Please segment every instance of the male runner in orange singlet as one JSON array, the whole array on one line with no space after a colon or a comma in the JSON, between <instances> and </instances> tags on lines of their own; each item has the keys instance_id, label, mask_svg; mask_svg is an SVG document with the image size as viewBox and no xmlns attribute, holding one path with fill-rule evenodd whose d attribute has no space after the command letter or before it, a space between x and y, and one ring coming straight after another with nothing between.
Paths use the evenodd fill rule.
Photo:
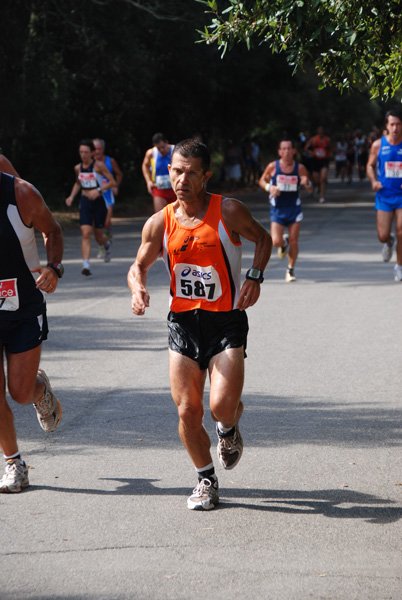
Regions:
<instances>
[{"instance_id":1,"label":"male runner in orange singlet","mask_svg":"<svg viewBox=\"0 0 402 600\"><path fill-rule=\"evenodd\" d=\"M254 219L246 206L237 200L207 193L206 184L211 175L209 150L202 142L187 139L175 146L170 167L170 177L177 200L152 216L144 226L141 245L137 257L128 274L128 281L132 294L132 309L135 315L143 315L149 304L149 294L146 288L148 271L161 254L171 278L171 300L168 318L171 393L178 409L180 437L198 473L198 483L187 502L189 509L206 510L214 508L219 502L218 482L210 452L210 439L203 425L203 393L207 371L210 379L210 410L217 425L219 461L225 470L235 468L242 454L243 444L238 425L243 409L241 398L244 377L244 360L248 326L245 310L257 303L264 270L271 254L272 240L267 231ZM254 259L242 285L240 281L241 261L241 236L255 243Z\"/></svg>"}]
</instances>

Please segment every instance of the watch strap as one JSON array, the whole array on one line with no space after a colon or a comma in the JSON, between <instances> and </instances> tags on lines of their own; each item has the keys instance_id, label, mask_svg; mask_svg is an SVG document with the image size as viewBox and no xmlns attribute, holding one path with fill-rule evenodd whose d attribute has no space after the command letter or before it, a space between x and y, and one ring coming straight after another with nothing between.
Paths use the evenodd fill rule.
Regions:
<instances>
[{"instance_id":1,"label":"watch strap","mask_svg":"<svg viewBox=\"0 0 402 600\"><path fill-rule=\"evenodd\" d=\"M55 272L60 279L62 277L64 272L64 268L62 264L61 263L51 262L47 264L47 268L48 267L55 271Z\"/></svg>"}]
</instances>

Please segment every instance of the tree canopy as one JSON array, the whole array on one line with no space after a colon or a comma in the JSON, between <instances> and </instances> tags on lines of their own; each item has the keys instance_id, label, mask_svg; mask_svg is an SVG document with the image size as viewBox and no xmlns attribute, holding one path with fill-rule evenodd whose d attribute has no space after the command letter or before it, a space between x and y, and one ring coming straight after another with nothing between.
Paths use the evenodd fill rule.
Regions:
<instances>
[{"instance_id":1,"label":"tree canopy","mask_svg":"<svg viewBox=\"0 0 402 600\"><path fill-rule=\"evenodd\" d=\"M214 153L221 153L229 137L239 143L247 137L259 135L264 156L276 151L278 138L285 132L295 138L300 130L314 130L321 123L334 135L359 127L368 132L373 124L382 124L382 103L370 101L366 92L359 91L341 96L337 88L317 90L319 80L311 65L306 63L305 73L299 68L294 76L283 55L267 52L266 46L257 44L252 55L245 45L237 44L222 62L217 44L201 44L199 33L210 21L204 6L194 0L2 0L2 17L5 24L0 39L0 145L20 174L62 205L73 183L73 165L78 162L78 143L83 138L100 137L106 140L106 152L116 158L124 173L122 196L146 192L141 172L141 161L155 131L162 131L174 143L199 131Z\"/></svg>"},{"instance_id":2,"label":"tree canopy","mask_svg":"<svg viewBox=\"0 0 402 600\"><path fill-rule=\"evenodd\" d=\"M314 62L321 79L321 87L334 85L341 90L351 88L362 89L369 88L372 96L387 99L395 96L402 86L402 4L399 0L204 0L199 0L207 9L211 22L201 34L205 42L218 44L223 53L239 42L244 42L249 49L257 44L267 44L273 53L283 53L288 63L296 70L302 67L308 62Z\"/></svg>"}]
</instances>

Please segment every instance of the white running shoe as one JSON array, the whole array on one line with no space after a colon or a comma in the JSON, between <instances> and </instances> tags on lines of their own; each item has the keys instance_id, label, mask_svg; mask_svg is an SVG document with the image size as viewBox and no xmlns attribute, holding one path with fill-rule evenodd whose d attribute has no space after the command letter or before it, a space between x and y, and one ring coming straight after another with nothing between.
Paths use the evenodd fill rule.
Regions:
<instances>
[{"instance_id":1,"label":"white running shoe","mask_svg":"<svg viewBox=\"0 0 402 600\"><path fill-rule=\"evenodd\" d=\"M294 274L294 270L292 269L287 269L285 277L285 281L288 282L292 282L296 281L296 278Z\"/></svg>"},{"instance_id":2,"label":"white running shoe","mask_svg":"<svg viewBox=\"0 0 402 600\"><path fill-rule=\"evenodd\" d=\"M28 471L25 462L21 459L11 459L6 462L5 474L0 481L0 493L11 493L20 492L22 488L29 486Z\"/></svg>"},{"instance_id":3,"label":"white running shoe","mask_svg":"<svg viewBox=\"0 0 402 600\"><path fill-rule=\"evenodd\" d=\"M277 251L279 258L283 259L286 255L287 255L289 246L289 242L288 240L289 236L288 234L284 234L283 237L285 244L285 245L278 248Z\"/></svg>"},{"instance_id":4,"label":"white running shoe","mask_svg":"<svg viewBox=\"0 0 402 600\"><path fill-rule=\"evenodd\" d=\"M44 384L45 388L43 397L38 403L34 403L34 406L37 412L37 417L40 425L45 432L52 432L56 430L60 424L62 416L62 411L60 403L53 392L48 378L45 372L39 368L37 376Z\"/></svg>"},{"instance_id":5,"label":"white running shoe","mask_svg":"<svg viewBox=\"0 0 402 600\"><path fill-rule=\"evenodd\" d=\"M105 250L104 246L99 246L97 257L99 259L104 259L105 254Z\"/></svg>"},{"instance_id":6,"label":"white running shoe","mask_svg":"<svg viewBox=\"0 0 402 600\"><path fill-rule=\"evenodd\" d=\"M194 489L192 495L188 498L187 503L188 508L192 510L212 510L219 502L219 487L217 479L211 480L205 478L200 481Z\"/></svg>"},{"instance_id":7,"label":"white running shoe","mask_svg":"<svg viewBox=\"0 0 402 600\"><path fill-rule=\"evenodd\" d=\"M383 244L382 255L382 257L384 262L389 262L392 257L394 241L395 241L395 237L392 233L390 236L391 241L388 243Z\"/></svg>"},{"instance_id":8,"label":"white running shoe","mask_svg":"<svg viewBox=\"0 0 402 600\"><path fill-rule=\"evenodd\" d=\"M402 266L398 265L395 265L394 270L394 280L397 282L402 282Z\"/></svg>"}]
</instances>

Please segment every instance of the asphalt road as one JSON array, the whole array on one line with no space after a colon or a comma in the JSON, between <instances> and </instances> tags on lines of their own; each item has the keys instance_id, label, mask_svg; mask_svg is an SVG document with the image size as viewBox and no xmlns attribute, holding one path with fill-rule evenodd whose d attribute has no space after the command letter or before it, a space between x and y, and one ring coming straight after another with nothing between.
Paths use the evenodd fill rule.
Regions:
<instances>
[{"instance_id":1,"label":"asphalt road","mask_svg":"<svg viewBox=\"0 0 402 600\"><path fill-rule=\"evenodd\" d=\"M324 206L305 197L296 284L284 283L286 262L273 253L258 304L249 311L250 330L244 394L245 410L241 425L246 450L236 470L224 472L216 462L221 489L221 503L216 510L202 513L187 510L186 499L196 482L195 473L178 437L176 411L169 393L166 318L168 307L168 280L163 263L158 261L148 277L152 303L145 317L132 316L125 276L138 248L143 219L115 223L113 257L109 265L93 259L93 278L85 279L80 273L79 231L65 232L65 275L56 294L47 300L51 333L43 348L42 363L63 406L63 421L57 433L45 434L38 426L33 408L14 406L20 449L30 469L31 486L21 494L0 496L0 600L172 600L245 598L277 600L398 600L402 599L402 472L401 447L402 285L393 282L393 262L384 265L376 235L373 197L366 183L343 186L331 180ZM269 215L262 191L240 196L263 224L269 228ZM204 422L215 446L214 426L207 409ZM252 247L244 244L244 271L251 265Z\"/></svg>"}]
</instances>

